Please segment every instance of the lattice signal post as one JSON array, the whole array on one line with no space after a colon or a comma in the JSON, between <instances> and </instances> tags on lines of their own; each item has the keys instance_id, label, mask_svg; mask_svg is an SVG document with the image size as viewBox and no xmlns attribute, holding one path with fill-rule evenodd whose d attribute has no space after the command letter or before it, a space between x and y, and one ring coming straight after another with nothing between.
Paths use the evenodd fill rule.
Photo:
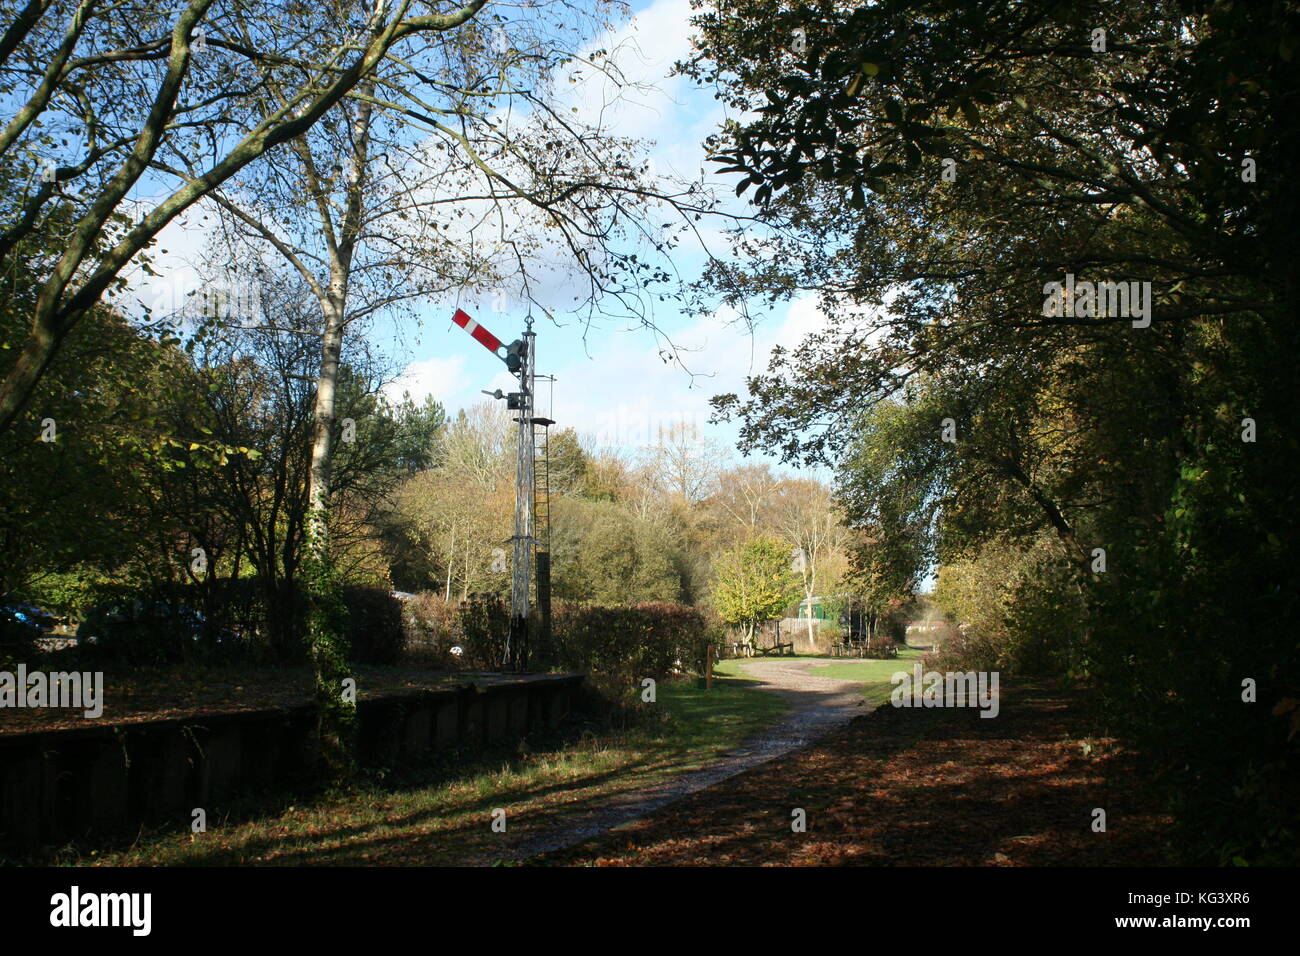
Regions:
<instances>
[{"instance_id":1,"label":"lattice signal post","mask_svg":"<svg viewBox=\"0 0 1300 956\"><path fill-rule=\"evenodd\" d=\"M543 642L550 641L549 481L548 453L550 419L536 417L536 391L535 334L529 316L523 336L507 346L462 310L457 310L452 320L504 362L508 370L518 377L520 390L504 396L499 391L488 394L499 399L505 396L508 409L517 412L517 454L515 523L512 538L511 617L502 667L507 670L522 671L528 668L529 650L530 587L536 557L537 592ZM536 468L538 432L541 428L543 469L540 484ZM541 513L542 528L537 527L536 516Z\"/></svg>"}]
</instances>

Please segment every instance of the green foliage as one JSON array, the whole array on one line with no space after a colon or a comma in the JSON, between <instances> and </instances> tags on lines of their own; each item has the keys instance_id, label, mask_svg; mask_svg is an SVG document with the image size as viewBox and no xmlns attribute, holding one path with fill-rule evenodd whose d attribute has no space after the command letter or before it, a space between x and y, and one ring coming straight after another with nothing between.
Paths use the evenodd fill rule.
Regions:
<instances>
[{"instance_id":1,"label":"green foliage","mask_svg":"<svg viewBox=\"0 0 1300 956\"><path fill-rule=\"evenodd\" d=\"M407 392L399 405L385 407L383 416L393 421L395 428L395 450L392 456L395 468L408 472L414 472L431 466L439 458L441 437L447 425L447 416L444 406L431 396L426 396L421 404L416 404Z\"/></svg>"},{"instance_id":2,"label":"green foliage","mask_svg":"<svg viewBox=\"0 0 1300 956\"><path fill-rule=\"evenodd\" d=\"M695 608L669 602L651 602L619 607L606 607L561 601L553 610L553 620L555 657L551 666L589 674L589 680L607 699L627 706L634 705L645 678L662 681L680 667L698 669L710 634L704 615Z\"/></svg>"},{"instance_id":3,"label":"green foliage","mask_svg":"<svg viewBox=\"0 0 1300 956\"><path fill-rule=\"evenodd\" d=\"M112 621L112 640L95 652L107 658L166 660L225 654L215 637L230 629L258 644L241 650L299 661L307 652L303 588L298 573L306 521L308 468L314 387L313 337L253 328L208 329L179 349L161 325L162 343L109 311L96 309L71 333L14 429L0 435L0 594L20 595L78 621L100 604L144 602L184 606L204 615L204 633L193 645L182 642L157 621ZM336 410L356 423L355 442L340 442L333 471L334 557L339 578L353 584L388 585L376 531L386 491L401 477L434 461L445 416L437 402L389 404L377 394L378 376L357 356L341 368ZM261 298L288 325L310 330L313 314L299 287L266 285ZM20 334L21 316L0 311L5 333ZM57 441L37 442L45 418L54 419ZM207 568L195 573L190 567L194 547L203 548Z\"/></svg>"},{"instance_id":4,"label":"green foliage","mask_svg":"<svg viewBox=\"0 0 1300 956\"><path fill-rule=\"evenodd\" d=\"M790 567L791 548L779 539L767 536L757 536L739 548L726 552L717 563L712 602L723 622L745 626L748 639L752 640L758 626L767 621L781 617L786 608L799 597L798 583Z\"/></svg>"},{"instance_id":5,"label":"green foliage","mask_svg":"<svg viewBox=\"0 0 1300 956\"><path fill-rule=\"evenodd\" d=\"M406 646L406 632L403 620L402 602L386 588L361 585L346 585L341 589L348 620L347 643L351 662L359 664L397 664Z\"/></svg>"},{"instance_id":6,"label":"green foliage","mask_svg":"<svg viewBox=\"0 0 1300 956\"><path fill-rule=\"evenodd\" d=\"M571 428L566 428L550 435L546 446L547 468L551 493L561 495L577 494L587 496L589 492L588 474L592 466L591 458L582 447L578 434ZM596 493L590 497L600 497Z\"/></svg>"},{"instance_id":7,"label":"green foliage","mask_svg":"<svg viewBox=\"0 0 1300 956\"><path fill-rule=\"evenodd\" d=\"M860 416L839 472L837 499L847 511L860 535L853 550L854 566L851 581L872 610L882 609L890 599L911 593L938 554L936 515L945 504L945 494L960 462L952 444L942 441L941 422L950 406L934 391L910 392L902 400L879 403Z\"/></svg>"},{"instance_id":8,"label":"green foliage","mask_svg":"<svg viewBox=\"0 0 1300 956\"><path fill-rule=\"evenodd\" d=\"M717 638L716 628L699 609L670 602L649 602L605 607L584 602L556 601L552 609L553 646L534 654L533 668L584 672L606 698L631 703L645 677L662 680L680 669L702 672L707 644ZM406 609L415 639L408 646L413 648L424 642L432 646L433 660L453 669L499 670L509 623L509 603L496 594L474 594L469 600L453 604L427 592L409 601ZM449 653L451 647L461 648L459 656Z\"/></svg>"},{"instance_id":9,"label":"green foliage","mask_svg":"<svg viewBox=\"0 0 1300 956\"><path fill-rule=\"evenodd\" d=\"M335 573L323 529L328 527L325 516L314 516L309 513L309 527L322 530L309 530L304 546L302 570L307 602L307 636L314 672L319 754L325 775L332 784L348 786L355 777L358 722L355 700L345 696L345 681L351 678L348 637L349 619L342 588Z\"/></svg>"},{"instance_id":10,"label":"green foliage","mask_svg":"<svg viewBox=\"0 0 1300 956\"><path fill-rule=\"evenodd\" d=\"M434 466L411 475L396 486L379 520L394 583L407 591L441 588L446 598L465 597L474 592L507 589L509 578L497 550L512 532L514 499L509 444L511 423L503 413L491 406L481 404L459 414L455 422L437 436L438 456Z\"/></svg>"},{"instance_id":11,"label":"green foliage","mask_svg":"<svg viewBox=\"0 0 1300 956\"><path fill-rule=\"evenodd\" d=\"M1072 669L1079 659L1084 611L1075 570L1060 554L1057 542L1046 534L1029 543L991 539L969 557L949 561L940 569L933 600L951 619L962 623L961 640L945 648L944 669L992 669L1010 673L1081 676Z\"/></svg>"},{"instance_id":12,"label":"green foliage","mask_svg":"<svg viewBox=\"0 0 1300 956\"><path fill-rule=\"evenodd\" d=\"M568 499L555 502L553 509L552 551L554 572L553 593L557 598L611 605L656 601L675 601L681 597L683 586L678 550L663 530L630 514L612 502Z\"/></svg>"},{"instance_id":13,"label":"green foliage","mask_svg":"<svg viewBox=\"0 0 1300 956\"><path fill-rule=\"evenodd\" d=\"M12 428L0 433L0 594L23 591L47 571L67 572L80 564L111 568L139 555L143 544L176 528L174 517L156 513L153 497L154 475L183 465L205 467L220 450L207 435L178 433L164 413L171 403L197 399L183 353L139 333L119 317L100 309L92 310L71 335ZM16 330L20 317L0 308L0 338ZM47 425L53 430L54 441L44 441Z\"/></svg>"},{"instance_id":14,"label":"green foliage","mask_svg":"<svg viewBox=\"0 0 1300 956\"><path fill-rule=\"evenodd\" d=\"M510 610L509 602L498 594L488 593L475 593L457 608L458 635L453 636L452 641L463 650L458 662L461 666L472 669L499 670L505 657L506 641L509 632Z\"/></svg>"},{"instance_id":15,"label":"green foliage","mask_svg":"<svg viewBox=\"0 0 1300 956\"><path fill-rule=\"evenodd\" d=\"M133 590L143 587L143 582L129 582L116 578L94 564L83 562L64 570L51 570L40 572L30 580L23 590L24 595L34 603L72 621L81 621L96 604L115 596L120 597L124 587Z\"/></svg>"},{"instance_id":16,"label":"green foliage","mask_svg":"<svg viewBox=\"0 0 1300 956\"><path fill-rule=\"evenodd\" d=\"M678 661L688 665L698 658L708 631L705 617L698 609L670 602L648 602L616 607L606 607L561 601L553 610L553 623L556 639L556 666L635 680L646 677L663 679L675 669Z\"/></svg>"},{"instance_id":17,"label":"green foliage","mask_svg":"<svg viewBox=\"0 0 1300 956\"><path fill-rule=\"evenodd\" d=\"M1081 1L1047 7L924 0L825 8L807 22L808 50L792 55L782 41L806 16L778 5L743 0L702 6L698 53L684 68L741 109L764 104L714 139L716 154L752 188L771 239L738 247L747 264L714 276L721 295L827 287L828 324L751 380L749 397L719 396L716 406L743 418L743 445L836 467L849 521L865 533L857 560L865 582L889 591L937 561L942 602L965 629L942 653L986 665L1088 679L1097 689L1111 723L1157 762L1180 824L1179 849L1195 862L1293 863L1300 858L1300 735L1293 733L1288 702L1300 699L1295 475L1300 472L1300 396L1293 365L1300 339L1300 268L1293 255L1300 218L1300 184L1293 176L1244 177L1244 167L1287 169L1300 141L1289 102L1300 93L1300 12L1293 4ZM1133 327L1134 315L1045 315L1046 283L1077 279L1151 283L1150 327ZM1079 24L1105 24L1112 50L1097 56ZM1257 703L1241 700L1246 678L1259 682ZM1242 441L1243 419L1256 420L1258 440ZM941 440L941 420L955 426L952 443Z\"/></svg>"}]
</instances>

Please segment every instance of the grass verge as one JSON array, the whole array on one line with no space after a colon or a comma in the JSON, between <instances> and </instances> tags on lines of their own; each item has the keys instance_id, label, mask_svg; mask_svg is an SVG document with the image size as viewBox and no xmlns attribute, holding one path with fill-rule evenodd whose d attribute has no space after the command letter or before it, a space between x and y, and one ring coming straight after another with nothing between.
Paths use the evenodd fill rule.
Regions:
<instances>
[{"instance_id":1,"label":"grass verge","mask_svg":"<svg viewBox=\"0 0 1300 956\"><path fill-rule=\"evenodd\" d=\"M811 660L808 672L810 676L840 680L862 682L863 692L869 703L878 704L887 702L893 689L890 678L897 671L910 671L915 663L923 659L925 651L915 647L902 647L895 659L850 659L806 656L773 658L767 660ZM766 660L763 658L726 659L715 666L715 673L737 678L753 678L745 669L745 663Z\"/></svg>"},{"instance_id":2,"label":"grass verge","mask_svg":"<svg viewBox=\"0 0 1300 956\"><path fill-rule=\"evenodd\" d=\"M79 865L404 865L489 864L508 859L514 843L565 824L606 801L632 795L674 776L706 765L780 717L787 709L780 696L723 678L708 692L689 681L662 684L645 722L630 729L598 733L589 729L573 740L526 743L513 752L488 754L453 770L429 768L371 780L357 792L325 795L312 800L239 809L207 808L208 831L200 834L170 830L143 831L129 847L104 850L63 849L51 861ZM505 810L506 832L492 831L495 810Z\"/></svg>"}]
</instances>

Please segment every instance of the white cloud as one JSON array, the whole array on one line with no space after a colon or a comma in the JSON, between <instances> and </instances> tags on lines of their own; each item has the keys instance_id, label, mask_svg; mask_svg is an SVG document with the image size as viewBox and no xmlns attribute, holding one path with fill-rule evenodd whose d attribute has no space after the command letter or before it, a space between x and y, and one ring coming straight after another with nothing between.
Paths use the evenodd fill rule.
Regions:
<instances>
[{"instance_id":1,"label":"white cloud","mask_svg":"<svg viewBox=\"0 0 1300 956\"><path fill-rule=\"evenodd\" d=\"M607 51L610 73L619 77L619 83L584 66L572 85L558 89L584 122L615 130L622 136L657 140L676 139L682 132L684 118L695 124L702 120L698 109L684 108L683 96L694 99L683 77L669 76L675 62L686 57L691 50L689 20L692 12L689 0L656 0L612 32L589 45L588 53L600 47Z\"/></svg>"},{"instance_id":2,"label":"white cloud","mask_svg":"<svg viewBox=\"0 0 1300 956\"><path fill-rule=\"evenodd\" d=\"M466 356L462 354L453 354L445 357L435 357L410 363L396 380L385 387L382 392L390 402L399 402L405 392L409 392L413 400L419 404L429 395L449 407L458 407L468 403L464 400L472 384L466 369Z\"/></svg>"},{"instance_id":3,"label":"white cloud","mask_svg":"<svg viewBox=\"0 0 1300 956\"><path fill-rule=\"evenodd\" d=\"M595 435L600 443L632 448L652 441L657 430L679 421L695 424L704 432L734 447L738 434L736 425L709 425L712 395L729 392L745 395L745 378L765 371L774 345L795 346L825 321L812 296L792 302L781 319L762 322L750 334L739 325L729 325L721 315L702 320L671 334L686 370L663 355L647 332L625 331L608 335L592 351L592 358L574 358L556 367L555 417L560 423ZM542 366L547 365L544 336L539 351Z\"/></svg>"},{"instance_id":4,"label":"white cloud","mask_svg":"<svg viewBox=\"0 0 1300 956\"><path fill-rule=\"evenodd\" d=\"M201 202L163 228L153 246L146 251L150 267L157 275L150 276L140 265L139 255L123 272L130 286L121 304L130 314L137 314L147 307L155 317L169 316L184 309L191 295L202 287L198 266L203 256L210 234L211 219L204 223L203 216L208 213ZM166 197L163 193L140 203L140 208L150 210Z\"/></svg>"},{"instance_id":5,"label":"white cloud","mask_svg":"<svg viewBox=\"0 0 1300 956\"><path fill-rule=\"evenodd\" d=\"M751 334L722 314L673 330L672 339L687 370L663 356L668 347L644 330L593 330L584 342L577 326L558 328L546 323L537 324L539 372L556 376L554 384L539 382L539 412L555 419L559 428L571 427L596 439L597 443L631 451L652 441L659 429L684 420L732 448L739 434L736 425L709 425L711 396L727 392L745 393L745 377L765 371L774 345L794 346L826 323L814 296L794 300L783 313L758 325ZM498 361L453 326L429 344L450 357L414 361L407 367L407 380L422 384L452 412L482 400L481 389L510 391L514 382ZM492 331L504 339L513 338L508 319L495 319Z\"/></svg>"}]
</instances>

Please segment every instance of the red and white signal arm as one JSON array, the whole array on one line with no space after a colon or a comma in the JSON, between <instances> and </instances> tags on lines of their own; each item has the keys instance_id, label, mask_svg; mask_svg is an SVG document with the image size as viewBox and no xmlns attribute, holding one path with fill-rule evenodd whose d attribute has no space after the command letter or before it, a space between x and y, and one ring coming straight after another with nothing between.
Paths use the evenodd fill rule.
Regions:
<instances>
[{"instance_id":1,"label":"red and white signal arm","mask_svg":"<svg viewBox=\"0 0 1300 956\"><path fill-rule=\"evenodd\" d=\"M503 343L487 329L477 323L474 319L461 309L457 309L453 317L453 321L468 332L472 337L495 355L498 355Z\"/></svg>"}]
</instances>

